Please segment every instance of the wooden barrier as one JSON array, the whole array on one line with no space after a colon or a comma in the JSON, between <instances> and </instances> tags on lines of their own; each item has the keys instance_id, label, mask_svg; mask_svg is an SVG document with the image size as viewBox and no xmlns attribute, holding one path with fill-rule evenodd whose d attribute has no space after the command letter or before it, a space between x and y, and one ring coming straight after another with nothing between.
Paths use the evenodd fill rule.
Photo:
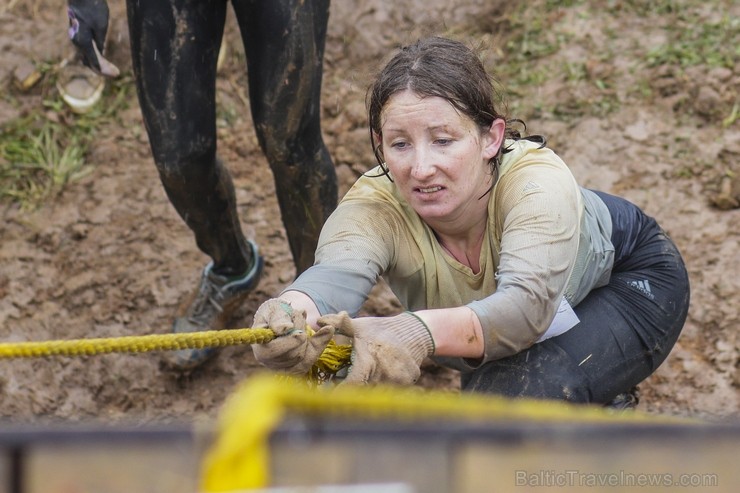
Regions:
<instances>
[{"instance_id":1,"label":"wooden barrier","mask_svg":"<svg viewBox=\"0 0 740 493\"><path fill-rule=\"evenodd\" d=\"M198 450L195 435L188 427L124 427L84 426L17 426L5 425L0 431L0 493L130 493L135 492L158 493L197 492Z\"/></svg>"},{"instance_id":2,"label":"wooden barrier","mask_svg":"<svg viewBox=\"0 0 740 493\"><path fill-rule=\"evenodd\" d=\"M734 493L740 490L740 422L712 423L628 412L613 414L597 408L541 401L529 401L375 388L310 389L303 383L255 377L229 399L218 422L196 427L190 424L159 426L90 425L44 426L0 426L0 493L173 493L259 491L275 493L405 493L630 492L686 492Z\"/></svg>"},{"instance_id":3,"label":"wooden barrier","mask_svg":"<svg viewBox=\"0 0 740 493\"><path fill-rule=\"evenodd\" d=\"M294 416L279 425L270 435L271 485L284 487L335 484L400 483L412 486L416 493L452 493L597 492L668 492L681 491L734 493L740 490L740 425L688 425L576 424L522 422L505 422L482 425L448 422L414 424L386 422L327 421L313 417Z\"/></svg>"}]
</instances>

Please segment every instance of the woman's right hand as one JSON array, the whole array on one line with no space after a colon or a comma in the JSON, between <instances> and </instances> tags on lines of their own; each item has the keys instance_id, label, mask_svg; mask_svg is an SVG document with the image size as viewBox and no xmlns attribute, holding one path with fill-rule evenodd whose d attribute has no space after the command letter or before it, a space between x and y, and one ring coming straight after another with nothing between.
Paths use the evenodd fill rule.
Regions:
<instances>
[{"instance_id":1,"label":"woman's right hand","mask_svg":"<svg viewBox=\"0 0 740 493\"><path fill-rule=\"evenodd\" d=\"M308 373L334 335L334 328L330 326L324 327L309 335L312 331L306 324L306 310L293 309L289 302L279 299L270 299L263 303L254 315L253 328L268 328L274 331L277 337L268 343L251 345L256 358L260 363L269 368L286 372L292 374L303 375Z\"/></svg>"}]
</instances>

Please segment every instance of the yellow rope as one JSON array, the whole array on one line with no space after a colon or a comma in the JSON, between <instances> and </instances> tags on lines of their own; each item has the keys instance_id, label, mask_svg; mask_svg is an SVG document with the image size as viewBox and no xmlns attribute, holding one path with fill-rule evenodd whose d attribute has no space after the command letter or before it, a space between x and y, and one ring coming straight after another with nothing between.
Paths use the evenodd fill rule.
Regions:
<instances>
[{"instance_id":1,"label":"yellow rope","mask_svg":"<svg viewBox=\"0 0 740 493\"><path fill-rule=\"evenodd\" d=\"M70 356L93 355L107 353L134 353L138 352L192 349L244 344L259 344L268 342L275 338L275 333L269 329L245 329L183 333L157 334L103 338L67 340L56 340L32 342L10 342L0 343L0 358L21 358L51 356Z\"/></svg>"},{"instance_id":2,"label":"yellow rope","mask_svg":"<svg viewBox=\"0 0 740 493\"><path fill-rule=\"evenodd\" d=\"M244 328L230 330L124 336L120 337L65 340L55 340L32 342L8 342L0 343L0 359L58 356L79 356L109 353L131 353L205 348L247 344L260 344L269 342L277 336L270 328ZM342 368L349 365L352 346L340 345L331 340L317 362L307 376L310 382L321 383L329 378ZM309 328L309 335L313 333Z\"/></svg>"},{"instance_id":3,"label":"yellow rope","mask_svg":"<svg viewBox=\"0 0 740 493\"><path fill-rule=\"evenodd\" d=\"M311 388L298 379L276 378L271 375L255 375L242 382L226 402L219 416L216 438L204 456L201 465L200 491L209 493L241 491L256 488L267 488L272 484L270 436L286 416L317 416L324 420L347 419L362 422L383 422L406 423L410 426L423 422L440 423L444 422L489 424L510 422L565 423L638 426L663 424L686 425L700 423L694 419L651 415L638 411L618 413L600 407L571 404L565 402L528 399L512 399L499 396L423 389L418 387L404 388L385 386L331 386Z\"/></svg>"}]
</instances>

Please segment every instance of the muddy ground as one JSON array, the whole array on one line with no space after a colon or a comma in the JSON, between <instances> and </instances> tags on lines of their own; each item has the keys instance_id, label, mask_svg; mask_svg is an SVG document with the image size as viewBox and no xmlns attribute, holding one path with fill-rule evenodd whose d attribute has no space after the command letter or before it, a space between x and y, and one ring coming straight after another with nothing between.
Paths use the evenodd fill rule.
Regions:
<instances>
[{"instance_id":1,"label":"muddy ground","mask_svg":"<svg viewBox=\"0 0 740 493\"><path fill-rule=\"evenodd\" d=\"M374 163L367 141L364 96L369 77L394 47L421 34L441 33L487 48L483 58L493 71L506 60L518 59L520 64L502 83L511 87L509 106L535 133L544 133L583 185L628 197L658 219L684 253L692 283L691 307L682 337L664 365L642 385L642 411L719 419L740 417L738 362L740 290L740 215L731 182L740 170L740 122L732 116L740 98L740 65L648 63L651 49L666 45L674 34L676 11L649 7L650 2L568 2L569 7L548 7L552 2L533 2L534 9L526 12L485 0L341 0L335 0L331 12L322 101L324 135L337 167L343 194L357 175ZM177 303L192 289L207 258L197 250L190 233L171 207L157 178L133 89L127 92L127 106L99 128L87 158L92 171L34 210L24 210L9 200L0 204L0 340L11 341L103 337L168 332ZM159 353L0 361L0 416L8 422L107 420L211 419L235 386L257 369L249 347L230 347L203 368L185 377L162 369ZM266 258L265 278L240 310L235 326L248 326L255 308L290 282L295 274L275 198L272 174L257 145L249 115L243 53L232 17L228 19L226 60L219 77L219 152L233 172L244 231L258 242ZM59 100L54 88L44 81L25 93L12 85L12 69L23 60L52 63L69 54L64 10L52 0L19 0L0 5L0 126L32 111L44 111L49 119L70 118L60 106L42 108L42 100ZM111 0L110 55L131 85L124 1ZM740 19L740 3L726 2L714 10L690 0L655 4L682 4L698 22L720 22L724 13ZM420 386L453 389L459 378L454 372L427 365ZM367 304L367 313L389 314L399 309L394 299L381 287ZM102 105L115 96L106 90Z\"/></svg>"}]
</instances>

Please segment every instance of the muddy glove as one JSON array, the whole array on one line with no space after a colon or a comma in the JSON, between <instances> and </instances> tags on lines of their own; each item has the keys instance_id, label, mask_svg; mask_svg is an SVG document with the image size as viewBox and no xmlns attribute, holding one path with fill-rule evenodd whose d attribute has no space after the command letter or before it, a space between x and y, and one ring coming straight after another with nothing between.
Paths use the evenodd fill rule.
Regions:
<instances>
[{"instance_id":1,"label":"muddy glove","mask_svg":"<svg viewBox=\"0 0 740 493\"><path fill-rule=\"evenodd\" d=\"M109 9L106 0L68 0L69 36L73 43L83 55L83 63L100 74L111 77L118 76L120 72L116 66L103 57L101 53L104 47L108 27Z\"/></svg>"},{"instance_id":2,"label":"muddy glove","mask_svg":"<svg viewBox=\"0 0 740 493\"><path fill-rule=\"evenodd\" d=\"M270 299L262 304L254 315L253 328L270 328L276 333L277 337L268 343L252 345L253 351L257 360L262 364L272 369L284 371L291 374L300 375L306 374L316 362L334 334L334 327L324 327L309 336L310 329L306 324L306 314L304 310L294 310L289 303L278 299Z\"/></svg>"},{"instance_id":3,"label":"muddy glove","mask_svg":"<svg viewBox=\"0 0 740 493\"><path fill-rule=\"evenodd\" d=\"M364 384L388 383L402 385L411 385L419 378L421 364L426 356L430 356L434 353L435 347L430 331L421 319L408 311L394 317L367 317L351 319L346 311L336 314L323 316L317 321L321 328L333 327L337 333L353 338L352 364L345 383Z\"/></svg>"}]
</instances>

